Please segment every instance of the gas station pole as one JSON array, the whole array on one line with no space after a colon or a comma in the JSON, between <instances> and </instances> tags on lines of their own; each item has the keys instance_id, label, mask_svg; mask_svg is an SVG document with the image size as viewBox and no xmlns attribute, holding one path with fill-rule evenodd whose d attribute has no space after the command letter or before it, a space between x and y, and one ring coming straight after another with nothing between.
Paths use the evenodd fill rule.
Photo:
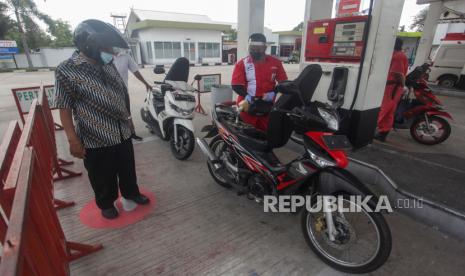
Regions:
<instances>
[{"instance_id":1,"label":"gas station pole","mask_svg":"<svg viewBox=\"0 0 465 276\"><path fill-rule=\"evenodd\" d=\"M264 29L264 18L265 0L238 0L238 26L237 35L238 45L237 60L238 60L248 55L248 40L249 36L253 33L263 33Z\"/></svg>"},{"instance_id":2,"label":"gas station pole","mask_svg":"<svg viewBox=\"0 0 465 276\"><path fill-rule=\"evenodd\" d=\"M420 66L424 63L429 59L433 41L439 19L441 14L443 10L443 2L439 1L440 2L433 2L429 4L429 8L426 19L424 24L422 36L420 40L416 55L414 64L412 68Z\"/></svg>"}]
</instances>

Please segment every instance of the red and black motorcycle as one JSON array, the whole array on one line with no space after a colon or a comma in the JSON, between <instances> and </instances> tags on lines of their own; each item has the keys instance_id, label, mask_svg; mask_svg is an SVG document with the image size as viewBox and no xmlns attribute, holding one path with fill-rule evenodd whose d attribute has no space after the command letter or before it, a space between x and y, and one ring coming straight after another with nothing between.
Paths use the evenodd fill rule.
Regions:
<instances>
[{"instance_id":1,"label":"red and black motorcycle","mask_svg":"<svg viewBox=\"0 0 465 276\"><path fill-rule=\"evenodd\" d=\"M410 133L413 139L422 144L429 145L433 145L441 143L448 139L451 133L451 127L449 123L446 119L452 119L451 115L447 112L443 110L442 103L432 92L427 83L429 68L429 64L425 64L416 68L406 76L406 86L408 90L399 103L396 111L395 118L394 128L399 129L410 129Z\"/></svg>"},{"instance_id":2,"label":"red and black motorcycle","mask_svg":"<svg viewBox=\"0 0 465 276\"><path fill-rule=\"evenodd\" d=\"M300 195L309 198L320 198L320 201L311 201L310 208L301 208L301 226L307 244L323 261L338 270L351 273L366 273L377 269L388 259L391 249L391 237L390 230L381 212L371 212L349 198L353 195L372 197L368 204L374 207L376 199L367 187L346 169L348 160L344 150L351 145L344 135L334 135L339 126L339 118L335 108L321 103L310 101L322 74L320 65L310 65L305 68L296 80L278 84L278 90L281 94L269 115L269 125L266 133L240 121L239 116L240 110L232 103L217 104L212 113L213 125L206 126L202 131L209 133L203 138L197 138L198 146L208 158L208 169L214 180L221 186L237 190L238 194L246 195L250 199L265 203L268 195L276 198L292 195ZM293 131L303 136L303 154L287 164L282 164L272 150L284 146L289 140ZM348 205L357 207L360 212L347 212L338 208L329 210L327 197L320 195L338 196ZM323 208L317 211L312 208L318 204L322 204ZM212 138L208 144L205 138Z\"/></svg>"}]
</instances>

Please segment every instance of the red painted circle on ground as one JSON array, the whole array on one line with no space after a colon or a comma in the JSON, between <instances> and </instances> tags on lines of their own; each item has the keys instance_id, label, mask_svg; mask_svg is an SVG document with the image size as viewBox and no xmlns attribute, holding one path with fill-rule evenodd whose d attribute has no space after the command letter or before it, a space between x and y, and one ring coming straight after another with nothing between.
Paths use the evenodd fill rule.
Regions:
<instances>
[{"instance_id":1,"label":"red painted circle on ground","mask_svg":"<svg viewBox=\"0 0 465 276\"><path fill-rule=\"evenodd\" d=\"M117 201L117 207L119 211L119 216L115 219L107 219L101 216L101 210L97 206L94 200L86 204L81 210L80 215L80 219L83 224L89 227L94 228L119 228L124 227L128 225L133 224L141 220L145 217L154 209L155 205L155 197L153 193L141 187L139 187L141 193L146 196L150 199L150 203L147 205L138 205L133 211L127 212L123 210L120 198Z\"/></svg>"}]
</instances>

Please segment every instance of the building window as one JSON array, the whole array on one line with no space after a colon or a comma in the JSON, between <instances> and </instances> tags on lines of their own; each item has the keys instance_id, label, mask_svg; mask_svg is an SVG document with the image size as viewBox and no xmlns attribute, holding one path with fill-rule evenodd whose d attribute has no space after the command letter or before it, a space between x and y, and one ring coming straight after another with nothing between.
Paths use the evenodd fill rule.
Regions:
<instances>
[{"instance_id":1,"label":"building window","mask_svg":"<svg viewBox=\"0 0 465 276\"><path fill-rule=\"evenodd\" d=\"M271 50L270 51L271 55L276 56L277 54L277 46L271 46Z\"/></svg>"},{"instance_id":2,"label":"building window","mask_svg":"<svg viewBox=\"0 0 465 276\"><path fill-rule=\"evenodd\" d=\"M166 59L177 58L181 57L181 43L179 42L154 42L155 50L155 57L159 59Z\"/></svg>"},{"instance_id":3,"label":"building window","mask_svg":"<svg viewBox=\"0 0 465 276\"><path fill-rule=\"evenodd\" d=\"M207 58L219 58L220 56L220 44L218 43L206 43L200 42L198 43L199 49L199 57L202 58L206 57Z\"/></svg>"},{"instance_id":4,"label":"building window","mask_svg":"<svg viewBox=\"0 0 465 276\"><path fill-rule=\"evenodd\" d=\"M146 42L146 46L147 50L148 59L152 59L153 57L152 47L151 42L147 41L149 42Z\"/></svg>"}]
</instances>

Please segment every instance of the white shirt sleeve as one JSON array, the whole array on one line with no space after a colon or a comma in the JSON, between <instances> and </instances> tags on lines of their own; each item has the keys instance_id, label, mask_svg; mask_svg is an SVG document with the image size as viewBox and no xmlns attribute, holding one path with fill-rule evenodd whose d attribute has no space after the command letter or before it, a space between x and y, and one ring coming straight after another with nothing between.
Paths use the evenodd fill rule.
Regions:
<instances>
[{"instance_id":1,"label":"white shirt sleeve","mask_svg":"<svg viewBox=\"0 0 465 276\"><path fill-rule=\"evenodd\" d=\"M133 73L139 71L139 67L132 57L128 54L128 69Z\"/></svg>"}]
</instances>

